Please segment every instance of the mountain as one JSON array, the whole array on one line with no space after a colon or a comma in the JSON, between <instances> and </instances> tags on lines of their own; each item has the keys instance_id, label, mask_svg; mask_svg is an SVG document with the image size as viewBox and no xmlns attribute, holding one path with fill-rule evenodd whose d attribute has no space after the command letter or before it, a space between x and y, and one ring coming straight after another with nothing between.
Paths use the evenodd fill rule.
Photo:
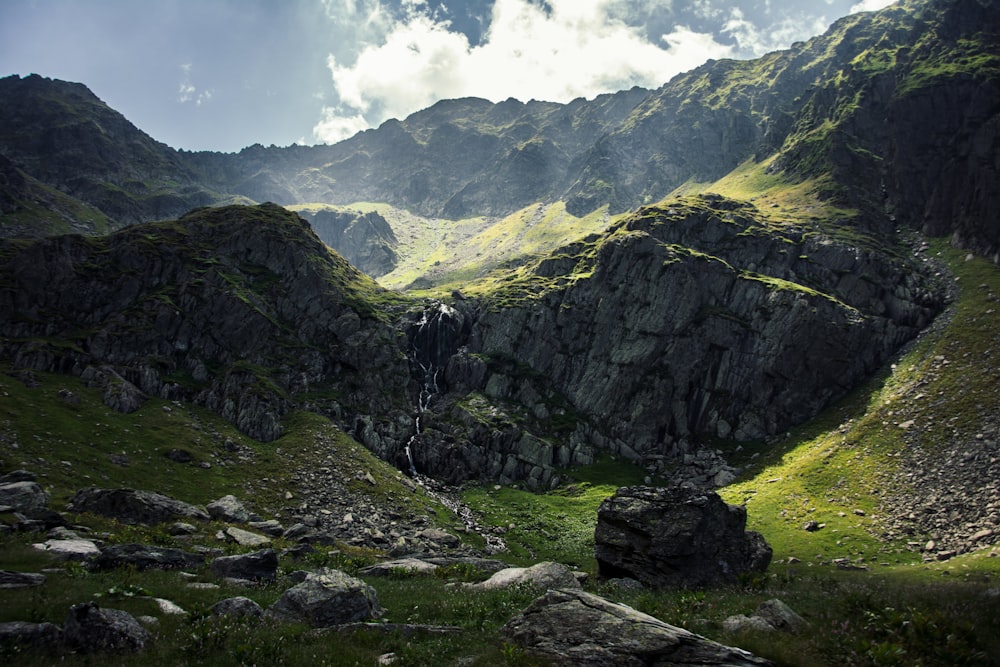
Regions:
<instances>
[{"instance_id":1,"label":"mountain","mask_svg":"<svg viewBox=\"0 0 1000 667\"><path fill-rule=\"evenodd\" d=\"M170 222L136 225L102 238L68 237L4 242L1 259L3 357L30 369L87 373L119 408L142 394L183 397L214 409L255 438L278 438L282 416L299 407L324 413L379 457L451 481L491 479L543 487L558 479L560 469L613 453L659 468L714 441L767 441L814 416L876 371L947 306L950 288L916 232L949 235L970 250L995 255L997 226L989 208L997 190L995 131L999 109L996 2L974 0L931 0L843 18L824 35L753 61L708 63L654 91L633 90L565 104L451 100L333 146L246 149L236 154L176 152L149 139L80 86L33 77L4 79L3 111L2 153L10 163L8 183L32 181L104 211L112 227L155 215L157 202L180 206L185 196L217 203L238 196L298 206L325 240L377 275L418 254L431 264L463 257L451 274L466 276L455 291L421 299L383 290L326 247L303 220L273 204L197 210ZM470 225L446 217L479 214L476 234L454 245L437 245L371 211L346 213L343 204L379 201L437 216L436 227ZM505 243L526 248L491 262L471 255L498 253ZM73 138L74 151L55 152L45 136ZM162 190L162 198L138 187L137 173ZM517 211L517 233L496 215ZM604 209L583 225L579 213ZM413 288L436 285L426 278L411 281Z\"/></svg>"}]
</instances>

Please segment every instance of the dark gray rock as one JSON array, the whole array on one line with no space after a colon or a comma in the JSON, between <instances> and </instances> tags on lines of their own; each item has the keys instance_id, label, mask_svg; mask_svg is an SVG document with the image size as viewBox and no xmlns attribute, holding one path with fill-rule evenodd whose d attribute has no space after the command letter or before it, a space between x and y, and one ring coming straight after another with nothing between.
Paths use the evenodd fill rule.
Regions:
<instances>
[{"instance_id":1,"label":"dark gray rock","mask_svg":"<svg viewBox=\"0 0 1000 667\"><path fill-rule=\"evenodd\" d=\"M32 472L25 470L16 470L0 476L0 485L16 482L33 482L37 481L37 476Z\"/></svg>"},{"instance_id":2,"label":"dark gray rock","mask_svg":"<svg viewBox=\"0 0 1000 667\"><path fill-rule=\"evenodd\" d=\"M252 553L218 557L211 561L210 568L213 574L218 577L249 580L273 580L276 576L278 561L277 552L273 549L264 549Z\"/></svg>"},{"instance_id":3,"label":"dark gray rock","mask_svg":"<svg viewBox=\"0 0 1000 667\"><path fill-rule=\"evenodd\" d=\"M315 627L325 627L377 618L383 614L378 602L375 590L364 582L337 570L325 569L321 572L308 574L304 581L285 591L279 599L267 609L266 615L274 619L295 622L305 622Z\"/></svg>"},{"instance_id":4,"label":"dark gray rock","mask_svg":"<svg viewBox=\"0 0 1000 667\"><path fill-rule=\"evenodd\" d=\"M54 624L45 622L41 623L35 623L18 621L0 623L0 647L7 649L25 647L47 648L58 645L62 638L63 629Z\"/></svg>"},{"instance_id":5,"label":"dark gray rock","mask_svg":"<svg viewBox=\"0 0 1000 667\"><path fill-rule=\"evenodd\" d=\"M28 588L43 585L46 580L45 574L37 573L17 572L2 570L0 573L0 589L13 589Z\"/></svg>"},{"instance_id":6,"label":"dark gray rock","mask_svg":"<svg viewBox=\"0 0 1000 667\"><path fill-rule=\"evenodd\" d=\"M666 488L628 487L619 489L615 495L603 501L598 511L598 522L595 531L595 552L600 574L605 577L630 577L652 587L700 587L735 582L742 573L765 571L770 562L771 550L759 533L745 531L746 511L744 507L728 505L715 493L674 486Z\"/></svg>"},{"instance_id":7,"label":"dark gray rock","mask_svg":"<svg viewBox=\"0 0 1000 667\"><path fill-rule=\"evenodd\" d=\"M105 547L101 552L90 564L93 569L102 570L126 567L133 567L139 570L154 569L170 570L196 568L204 563L204 557L200 555L183 551L179 549L139 544L122 544Z\"/></svg>"},{"instance_id":8,"label":"dark gray rock","mask_svg":"<svg viewBox=\"0 0 1000 667\"><path fill-rule=\"evenodd\" d=\"M117 519L127 523L155 524L188 519L209 520L210 516L204 509L169 497L158 493L124 488L114 489L87 488L77 492L69 505L69 511L79 513L87 512Z\"/></svg>"},{"instance_id":9,"label":"dark gray rock","mask_svg":"<svg viewBox=\"0 0 1000 667\"><path fill-rule=\"evenodd\" d=\"M151 635L134 617L125 611L100 608L95 602L73 605L63 627L64 637L67 644L74 649L84 653L103 651L139 651L145 648L151 640Z\"/></svg>"},{"instance_id":10,"label":"dark gray rock","mask_svg":"<svg viewBox=\"0 0 1000 667\"><path fill-rule=\"evenodd\" d=\"M558 666L575 667L604 667L610 665L636 667L664 667L684 665L716 665L732 667L756 667L772 664L740 649L721 645L628 607L579 590L550 590L505 625L501 631L512 642Z\"/></svg>"},{"instance_id":11,"label":"dark gray rock","mask_svg":"<svg viewBox=\"0 0 1000 667\"><path fill-rule=\"evenodd\" d=\"M212 606L210 610L213 615L218 616L243 617L261 617L264 612L263 608L258 604L254 600L241 596L221 600Z\"/></svg>"},{"instance_id":12,"label":"dark gray rock","mask_svg":"<svg viewBox=\"0 0 1000 667\"><path fill-rule=\"evenodd\" d=\"M25 513L44 510L48 509L49 496L35 481L12 481L0 484L0 505L12 507L16 511Z\"/></svg>"}]
</instances>

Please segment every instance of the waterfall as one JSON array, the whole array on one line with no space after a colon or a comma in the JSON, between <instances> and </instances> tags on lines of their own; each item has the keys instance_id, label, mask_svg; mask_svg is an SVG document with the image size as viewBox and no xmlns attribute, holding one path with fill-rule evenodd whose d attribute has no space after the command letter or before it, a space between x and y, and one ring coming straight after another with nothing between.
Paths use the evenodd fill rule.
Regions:
<instances>
[{"instance_id":1,"label":"waterfall","mask_svg":"<svg viewBox=\"0 0 1000 667\"><path fill-rule=\"evenodd\" d=\"M419 380L420 386L417 397L417 413L414 420L415 430L404 448L412 477L417 477L418 473L415 463L414 450L419 443L419 437L421 433L421 416L429 409L434 398L442 389L439 383L442 368L459 347L463 325L463 319L460 313L446 304L438 303L423 310L421 318L410 328L411 347L410 356L415 368L419 370Z\"/></svg>"}]
</instances>

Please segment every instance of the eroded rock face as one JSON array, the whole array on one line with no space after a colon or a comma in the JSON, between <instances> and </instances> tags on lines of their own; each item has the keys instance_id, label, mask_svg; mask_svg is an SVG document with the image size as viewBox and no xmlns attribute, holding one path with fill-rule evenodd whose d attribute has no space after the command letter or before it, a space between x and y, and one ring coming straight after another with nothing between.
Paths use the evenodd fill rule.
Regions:
<instances>
[{"instance_id":1,"label":"eroded rock face","mask_svg":"<svg viewBox=\"0 0 1000 667\"><path fill-rule=\"evenodd\" d=\"M637 611L625 605L613 603L597 596L578 590L551 590L532 603L530 607L507 623L502 631L508 638L531 653L538 654L556 665L570 667L603 667L610 665L645 667L664 667L680 665L723 665L731 667L746 667L768 665L772 663L742 650L721 645Z\"/></svg>"},{"instance_id":2,"label":"eroded rock face","mask_svg":"<svg viewBox=\"0 0 1000 667\"><path fill-rule=\"evenodd\" d=\"M652 587L694 588L735 582L742 573L765 571L771 560L771 549L759 533L745 531L746 511L744 507L728 505L716 494L679 487L659 488L626 486L599 506L595 540L595 551L600 575L606 577L630 577Z\"/></svg>"},{"instance_id":3,"label":"eroded rock face","mask_svg":"<svg viewBox=\"0 0 1000 667\"><path fill-rule=\"evenodd\" d=\"M362 213L355 211L320 210L315 212L305 211L301 213L309 222L321 240L339 253L353 265L370 276L377 277L391 272L396 266L398 259L396 248L398 241L388 222L377 212Z\"/></svg>"}]
</instances>

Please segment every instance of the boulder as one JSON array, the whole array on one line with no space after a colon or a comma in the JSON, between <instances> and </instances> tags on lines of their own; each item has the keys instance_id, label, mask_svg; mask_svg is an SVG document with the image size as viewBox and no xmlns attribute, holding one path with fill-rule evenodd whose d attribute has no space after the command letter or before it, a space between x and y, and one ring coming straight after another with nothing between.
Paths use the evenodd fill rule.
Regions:
<instances>
[{"instance_id":1,"label":"boulder","mask_svg":"<svg viewBox=\"0 0 1000 667\"><path fill-rule=\"evenodd\" d=\"M214 519L228 523L244 524L250 521L252 516L250 511L234 495L226 495L206 505L206 509L209 515Z\"/></svg>"},{"instance_id":2,"label":"boulder","mask_svg":"<svg viewBox=\"0 0 1000 667\"><path fill-rule=\"evenodd\" d=\"M245 554L217 557L210 564L210 568L213 574L219 577L249 580L273 580L276 575L278 564L277 552L273 549L264 549L249 554Z\"/></svg>"},{"instance_id":3,"label":"boulder","mask_svg":"<svg viewBox=\"0 0 1000 667\"><path fill-rule=\"evenodd\" d=\"M271 539L262 535L231 526L225 529L222 533L227 539L241 546L252 547L263 547L271 544Z\"/></svg>"},{"instance_id":4,"label":"boulder","mask_svg":"<svg viewBox=\"0 0 1000 667\"><path fill-rule=\"evenodd\" d=\"M17 572L2 570L0 573L0 589L15 589L28 588L43 585L46 580L45 574L35 573Z\"/></svg>"},{"instance_id":5,"label":"boulder","mask_svg":"<svg viewBox=\"0 0 1000 667\"><path fill-rule=\"evenodd\" d=\"M774 628L782 631L795 632L802 630L808 625L805 620L785 603L777 598L762 602L758 607L756 616L761 618Z\"/></svg>"},{"instance_id":6,"label":"boulder","mask_svg":"<svg viewBox=\"0 0 1000 667\"><path fill-rule=\"evenodd\" d=\"M280 598L267 609L266 615L274 619L292 622L305 622L315 627L326 627L377 618L383 614L378 602L375 590L364 582L337 570L325 569L321 572L308 574L305 580L284 592Z\"/></svg>"},{"instance_id":7,"label":"boulder","mask_svg":"<svg viewBox=\"0 0 1000 667\"><path fill-rule=\"evenodd\" d=\"M100 555L101 551L93 541L81 539L50 539L43 543L32 544L34 548L51 554L59 558L67 560L85 560Z\"/></svg>"},{"instance_id":8,"label":"boulder","mask_svg":"<svg viewBox=\"0 0 1000 667\"><path fill-rule=\"evenodd\" d=\"M361 569L360 574L368 576L391 576L399 573L412 574L429 574L438 569L437 565L426 561L414 558L404 558L375 564Z\"/></svg>"},{"instance_id":9,"label":"boulder","mask_svg":"<svg viewBox=\"0 0 1000 667\"><path fill-rule=\"evenodd\" d=\"M50 647L58 644L62 637L62 629L57 625L45 622L41 623L35 623L18 621L0 623L0 647L7 649L21 647Z\"/></svg>"},{"instance_id":10,"label":"boulder","mask_svg":"<svg viewBox=\"0 0 1000 667\"><path fill-rule=\"evenodd\" d=\"M169 497L158 493L124 488L114 489L87 488L77 492L69 504L69 511L79 513L87 512L117 519L127 523L155 524L188 519L209 520L210 516L204 509Z\"/></svg>"},{"instance_id":11,"label":"boulder","mask_svg":"<svg viewBox=\"0 0 1000 667\"><path fill-rule=\"evenodd\" d=\"M262 616L264 612L263 608L256 602L248 598L240 596L221 600L212 606L210 610L213 615L218 616L245 617L251 617L256 618Z\"/></svg>"},{"instance_id":12,"label":"boulder","mask_svg":"<svg viewBox=\"0 0 1000 667\"><path fill-rule=\"evenodd\" d=\"M698 491L685 487L649 488L651 487L624 487L600 504L595 532L595 552L600 575L607 578L631 577L649 586L691 588L735 582L742 573L765 571L771 560L771 549L759 533L745 531L746 512L744 507L728 505L714 492Z\"/></svg>"},{"instance_id":13,"label":"boulder","mask_svg":"<svg viewBox=\"0 0 1000 667\"><path fill-rule=\"evenodd\" d=\"M0 485L16 482L32 482L37 481L37 477L34 473L22 469L9 472L0 476Z\"/></svg>"},{"instance_id":14,"label":"boulder","mask_svg":"<svg viewBox=\"0 0 1000 667\"><path fill-rule=\"evenodd\" d=\"M581 588L580 584L571 570L564 565L552 562L542 562L529 567L516 567L506 568L495 573L488 580L475 584L469 584L469 588L480 590L487 590L517 586L523 586L541 589L555 588L574 589Z\"/></svg>"},{"instance_id":15,"label":"boulder","mask_svg":"<svg viewBox=\"0 0 1000 667\"><path fill-rule=\"evenodd\" d=\"M91 565L92 569L103 570L124 567L133 567L139 570L156 569L167 570L196 568L204 563L204 557L200 555L183 551L179 549L131 543L108 546L94 559Z\"/></svg>"},{"instance_id":16,"label":"boulder","mask_svg":"<svg viewBox=\"0 0 1000 667\"><path fill-rule=\"evenodd\" d=\"M94 602L73 605L63 627L64 639L68 645L78 651L85 653L101 651L139 651L145 648L151 638L150 633L131 615L124 611L112 609L102 609Z\"/></svg>"},{"instance_id":17,"label":"boulder","mask_svg":"<svg viewBox=\"0 0 1000 667\"><path fill-rule=\"evenodd\" d=\"M772 663L742 650L713 642L679 627L673 626L621 604L614 603L580 590L549 590L504 626L502 632L513 643L557 666L588 667L603 667L610 665L645 667L665 667L675 665L723 665L731 667L756 667Z\"/></svg>"},{"instance_id":18,"label":"boulder","mask_svg":"<svg viewBox=\"0 0 1000 667\"><path fill-rule=\"evenodd\" d=\"M16 512L29 513L48 509L49 495L34 481L23 480L7 482L0 484L0 505L11 507Z\"/></svg>"}]
</instances>

